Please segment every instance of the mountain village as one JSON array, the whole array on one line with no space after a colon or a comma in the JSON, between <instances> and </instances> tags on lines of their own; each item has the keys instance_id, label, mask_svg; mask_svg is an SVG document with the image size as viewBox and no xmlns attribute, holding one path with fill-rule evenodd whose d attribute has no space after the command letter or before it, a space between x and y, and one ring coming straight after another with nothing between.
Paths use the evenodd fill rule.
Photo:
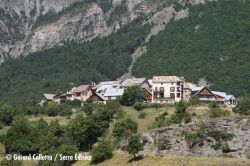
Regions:
<instances>
[{"instance_id":1,"label":"mountain village","mask_svg":"<svg viewBox=\"0 0 250 166\"><path fill-rule=\"evenodd\" d=\"M146 96L145 103L154 103L163 104L170 103L172 104L181 101L181 100L188 101L192 99L198 99L201 103L206 104L213 102L216 102L222 106L229 107L235 107L237 104L237 100L235 96L227 93L219 91L211 90L208 86L199 84L194 84L186 81L184 77L174 76L155 76L151 79L143 78L130 78L123 80L109 81L101 82L98 84L92 83L88 85L82 85L73 88L65 93L53 94L44 94L39 102L39 106L43 106L45 102L63 103L67 101L72 101L76 100L80 101L83 106L86 102L90 101L94 103L101 103L106 104L106 102L114 100L120 98L128 87L138 86L145 91Z\"/></svg>"}]
</instances>

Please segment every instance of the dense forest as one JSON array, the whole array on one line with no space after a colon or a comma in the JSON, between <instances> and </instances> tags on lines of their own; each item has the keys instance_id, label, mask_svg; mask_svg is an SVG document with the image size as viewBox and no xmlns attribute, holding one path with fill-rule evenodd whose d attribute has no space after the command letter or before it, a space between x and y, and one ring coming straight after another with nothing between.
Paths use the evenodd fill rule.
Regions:
<instances>
[{"instance_id":1,"label":"dense forest","mask_svg":"<svg viewBox=\"0 0 250 166\"><path fill-rule=\"evenodd\" d=\"M220 1L198 6L191 8L189 17L179 21L174 21L167 25L166 29L152 39L148 47L148 52L135 64L134 73L138 76L146 76L150 77L154 75L177 75L184 76L191 81L197 81L201 78L205 77L212 85L212 88L214 88L227 91L239 96L250 95L250 24L250 6L249 1L225 0L220 0Z\"/></svg>"},{"instance_id":2,"label":"dense forest","mask_svg":"<svg viewBox=\"0 0 250 166\"><path fill-rule=\"evenodd\" d=\"M90 42L81 44L77 43L67 43L63 46L54 48L37 53L18 59L10 59L0 67L0 101L16 105L25 104L36 104L43 93L55 93L68 90L74 86L95 81L115 79L127 71L127 68L131 61L130 53L134 52L135 48L143 42L145 37L149 30L147 25L141 27L141 21L137 20L132 23L124 27L120 30L112 35L101 39L96 39Z\"/></svg>"}]
</instances>

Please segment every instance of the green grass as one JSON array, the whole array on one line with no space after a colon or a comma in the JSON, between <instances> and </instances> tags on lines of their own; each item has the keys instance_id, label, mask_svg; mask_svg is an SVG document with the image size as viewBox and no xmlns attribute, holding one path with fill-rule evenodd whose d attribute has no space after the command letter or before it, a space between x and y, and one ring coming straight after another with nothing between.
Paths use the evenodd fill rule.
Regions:
<instances>
[{"instance_id":1,"label":"green grass","mask_svg":"<svg viewBox=\"0 0 250 166\"><path fill-rule=\"evenodd\" d=\"M159 110L157 110L154 108L147 108L141 111L137 111L132 107L124 107L124 109L128 117L132 118L134 120L138 123L138 132L144 132L148 131L150 127L151 127L153 123L155 118L161 114L166 111L170 114L174 113L175 109L174 106L166 106L162 107L157 109ZM146 117L144 119L140 119L139 116L140 112L142 112L142 111L146 113Z\"/></svg>"}]
</instances>

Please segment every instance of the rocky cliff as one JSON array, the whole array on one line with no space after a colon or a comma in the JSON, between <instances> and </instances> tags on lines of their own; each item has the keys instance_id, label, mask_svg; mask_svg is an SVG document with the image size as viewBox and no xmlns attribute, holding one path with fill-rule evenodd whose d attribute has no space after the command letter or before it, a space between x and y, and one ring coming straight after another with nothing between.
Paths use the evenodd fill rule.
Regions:
<instances>
[{"instance_id":1,"label":"rocky cliff","mask_svg":"<svg viewBox=\"0 0 250 166\"><path fill-rule=\"evenodd\" d=\"M188 12L188 4L192 4L205 3L205 0L180 0L177 2L170 0L0 0L0 64L8 57L14 58L32 53L63 44L72 40L81 42L91 40L97 37L101 37L109 35L116 31L122 26L134 20L139 17L156 25L152 30L152 34L156 34L160 30L165 27L166 22L172 18L179 19L187 16Z\"/></svg>"}]
</instances>

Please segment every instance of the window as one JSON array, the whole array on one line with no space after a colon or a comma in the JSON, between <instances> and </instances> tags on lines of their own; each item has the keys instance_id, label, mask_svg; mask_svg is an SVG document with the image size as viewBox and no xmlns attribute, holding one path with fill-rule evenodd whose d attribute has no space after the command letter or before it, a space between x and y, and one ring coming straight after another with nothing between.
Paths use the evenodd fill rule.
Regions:
<instances>
[{"instance_id":1,"label":"window","mask_svg":"<svg viewBox=\"0 0 250 166\"><path fill-rule=\"evenodd\" d=\"M163 85L163 83L160 84Z\"/></svg>"},{"instance_id":2,"label":"window","mask_svg":"<svg viewBox=\"0 0 250 166\"><path fill-rule=\"evenodd\" d=\"M181 84L181 82L177 82L177 86L180 86Z\"/></svg>"},{"instance_id":3,"label":"window","mask_svg":"<svg viewBox=\"0 0 250 166\"><path fill-rule=\"evenodd\" d=\"M177 93L177 98L180 98L180 93Z\"/></svg>"},{"instance_id":4,"label":"window","mask_svg":"<svg viewBox=\"0 0 250 166\"><path fill-rule=\"evenodd\" d=\"M174 93L170 93L170 98L175 98L175 94Z\"/></svg>"},{"instance_id":5,"label":"window","mask_svg":"<svg viewBox=\"0 0 250 166\"><path fill-rule=\"evenodd\" d=\"M155 92L159 91L158 90L158 87L155 87Z\"/></svg>"},{"instance_id":6,"label":"window","mask_svg":"<svg viewBox=\"0 0 250 166\"><path fill-rule=\"evenodd\" d=\"M164 87L160 87L160 98L164 98Z\"/></svg>"},{"instance_id":7,"label":"window","mask_svg":"<svg viewBox=\"0 0 250 166\"><path fill-rule=\"evenodd\" d=\"M170 87L170 92L175 92L175 87Z\"/></svg>"}]
</instances>

